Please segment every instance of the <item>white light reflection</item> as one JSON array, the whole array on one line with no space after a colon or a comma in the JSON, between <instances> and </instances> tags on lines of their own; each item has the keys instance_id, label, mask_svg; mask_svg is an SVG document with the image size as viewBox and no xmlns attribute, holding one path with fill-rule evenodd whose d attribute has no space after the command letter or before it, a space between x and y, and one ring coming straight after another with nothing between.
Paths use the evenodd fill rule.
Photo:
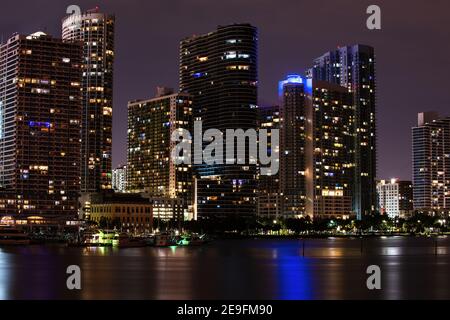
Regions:
<instances>
[{"instance_id":1,"label":"white light reflection","mask_svg":"<svg viewBox=\"0 0 450 320\"><path fill-rule=\"evenodd\" d=\"M10 261L9 257L10 255L6 253L0 248L0 300L6 300L10 298L9 296L10 282L10 272L11 268Z\"/></svg>"}]
</instances>

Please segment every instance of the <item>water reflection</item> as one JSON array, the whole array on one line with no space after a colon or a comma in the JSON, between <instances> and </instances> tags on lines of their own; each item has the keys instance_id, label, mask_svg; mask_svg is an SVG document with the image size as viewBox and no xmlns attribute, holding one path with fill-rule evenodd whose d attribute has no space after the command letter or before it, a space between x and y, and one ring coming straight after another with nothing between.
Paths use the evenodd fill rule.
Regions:
<instances>
[{"instance_id":1,"label":"water reflection","mask_svg":"<svg viewBox=\"0 0 450 320\"><path fill-rule=\"evenodd\" d=\"M335 239L305 240L305 256L303 256L303 242L295 240L269 240L217 241L207 246L195 247L141 248L73 248L54 246L0 247L0 299L282 299L293 300L316 299L401 299L450 298L450 279L448 272L450 265L450 238L439 238L437 248L433 239L413 238L360 239ZM377 292L366 290L366 267L372 264L380 265L382 272L382 290ZM82 291L69 291L66 287L66 268L70 265L79 265L82 271Z\"/></svg>"},{"instance_id":2,"label":"water reflection","mask_svg":"<svg viewBox=\"0 0 450 320\"><path fill-rule=\"evenodd\" d=\"M12 266L11 262L10 261L9 257L11 256L6 253L0 248L0 300L4 300L9 298L9 290L11 277L10 274L10 270Z\"/></svg>"},{"instance_id":3,"label":"water reflection","mask_svg":"<svg viewBox=\"0 0 450 320\"><path fill-rule=\"evenodd\" d=\"M306 259L298 256L299 255L290 255L282 252L281 254L277 254L277 264L278 268L277 272L279 289L279 294L277 298L284 300L308 300L312 298L311 277L308 264Z\"/></svg>"}]
</instances>

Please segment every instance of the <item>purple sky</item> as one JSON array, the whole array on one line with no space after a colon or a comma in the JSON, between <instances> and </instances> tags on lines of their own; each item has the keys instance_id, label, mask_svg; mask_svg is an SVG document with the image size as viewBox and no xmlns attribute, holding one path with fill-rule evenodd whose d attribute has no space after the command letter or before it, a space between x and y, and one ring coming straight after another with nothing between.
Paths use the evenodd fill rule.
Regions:
<instances>
[{"instance_id":1,"label":"purple sky","mask_svg":"<svg viewBox=\"0 0 450 320\"><path fill-rule=\"evenodd\" d=\"M276 0L150 0L71 1L51 0L30 1L18 0L2 0L0 8L0 33L5 40L14 32L29 34L39 29L60 37L60 23L68 4L78 4L84 10L98 6L103 11L116 14L116 49L113 154L114 166L126 161L127 100L153 97L157 84L178 88L178 44L180 39L195 34L201 34L214 30L216 26L239 22L249 22L259 28L259 96L261 105L277 103L277 82L288 73L302 72L311 65L312 59L337 46L358 43L375 46L377 58L378 108L378 162L380 178L397 177L410 180L411 172L410 129L416 122L417 112L435 110L445 115L450 115L450 22L450 2L446 0L376 0ZM369 31L366 27L366 8L372 4L378 4L382 10L382 31Z\"/></svg>"}]
</instances>

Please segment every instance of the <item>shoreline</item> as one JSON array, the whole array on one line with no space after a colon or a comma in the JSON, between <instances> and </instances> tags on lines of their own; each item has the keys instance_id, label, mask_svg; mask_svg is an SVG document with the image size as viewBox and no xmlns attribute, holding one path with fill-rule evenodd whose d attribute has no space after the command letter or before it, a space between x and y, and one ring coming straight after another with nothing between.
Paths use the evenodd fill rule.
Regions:
<instances>
[{"instance_id":1,"label":"shoreline","mask_svg":"<svg viewBox=\"0 0 450 320\"><path fill-rule=\"evenodd\" d=\"M446 237L450 235L450 233L432 234L421 234L399 233L384 233L382 234L349 234L345 235L341 234L327 234L319 235L321 234L299 235L236 235L232 234L224 235L210 235L216 240L238 240L261 239L279 239L281 240L286 239L291 240L314 239L325 239L329 238L350 239L371 238L392 237L415 238L427 238Z\"/></svg>"}]
</instances>

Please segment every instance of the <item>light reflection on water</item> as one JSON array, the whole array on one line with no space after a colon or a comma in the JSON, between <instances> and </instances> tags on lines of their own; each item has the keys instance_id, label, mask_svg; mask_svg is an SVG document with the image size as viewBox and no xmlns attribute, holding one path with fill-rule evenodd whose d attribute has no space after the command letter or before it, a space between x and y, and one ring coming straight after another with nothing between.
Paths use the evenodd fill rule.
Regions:
<instances>
[{"instance_id":1,"label":"light reflection on water","mask_svg":"<svg viewBox=\"0 0 450 320\"><path fill-rule=\"evenodd\" d=\"M123 249L111 248L70 248L55 246L0 247L0 299L281 299L294 300L317 299L397 299L450 298L450 285L448 273L450 262L449 248L450 238L440 238L436 250L433 238L382 238L363 239L327 239L305 240L305 256L303 256L303 240L240 240L217 241L209 245L200 247L134 248ZM366 267L372 264L380 265L382 272L382 290L377 292L366 290ZM68 291L65 286L67 276L65 270L71 264L80 265L82 272L82 290L78 292Z\"/></svg>"},{"instance_id":2,"label":"light reflection on water","mask_svg":"<svg viewBox=\"0 0 450 320\"><path fill-rule=\"evenodd\" d=\"M1 248L0 249L0 300L4 300L9 298L9 293L10 279L11 279L10 275L10 271L11 265L9 260L9 256L6 252L5 254Z\"/></svg>"}]
</instances>

